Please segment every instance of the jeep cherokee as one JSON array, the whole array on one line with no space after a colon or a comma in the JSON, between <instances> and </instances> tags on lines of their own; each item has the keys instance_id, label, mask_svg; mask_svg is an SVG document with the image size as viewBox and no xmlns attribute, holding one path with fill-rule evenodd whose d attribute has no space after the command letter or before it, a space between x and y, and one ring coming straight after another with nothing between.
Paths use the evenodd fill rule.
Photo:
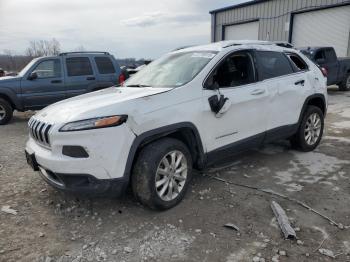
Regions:
<instances>
[{"instance_id":1,"label":"jeep cherokee","mask_svg":"<svg viewBox=\"0 0 350 262\"><path fill-rule=\"evenodd\" d=\"M42 175L43 179L56 188L72 192L102 194L111 193L119 195L131 184L132 191L140 202L154 209L168 209L179 203L184 196L192 175L192 168L202 169L229 155L279 139L289 139L293 146L303 151L310 151L316 148L322 137L327 104L326 79L319 68L299 51L290 48L280 47L273 43L258 41L225 41L202 46L196 46L173 51L153 62L124 83L122 87L114 87L68 99L52 105L39 112L28 121L30 135L26 147L27 162Z\"/></svg>"}]
</instances>

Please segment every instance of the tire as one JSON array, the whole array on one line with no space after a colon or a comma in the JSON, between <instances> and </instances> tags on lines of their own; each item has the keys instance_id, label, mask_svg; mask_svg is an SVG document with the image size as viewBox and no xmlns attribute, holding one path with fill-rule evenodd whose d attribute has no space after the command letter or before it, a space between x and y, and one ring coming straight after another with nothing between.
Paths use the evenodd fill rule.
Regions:
<instances>
[{"instance_id":1,"label":"tire","mask_svg":"<svg viewBox=\"0 0 350 262\"><path fill-rule=\"evenodd\" d=\"M8 123L12 118L13 114L13 109L10 103L5 100L1 98L0 99L0 125L4 125Z\"/></svg>"},{"instance_id":2,"label":"tire","mask_svg":"<svg viewBox=\"0 0 350 262\"><path fill-rule=\"evenodd\" d=\"M290 140L293 147L302 151L306 152L312 151L317 147L321 140L323 134L324 126L324 116L320 108L313 106L308 106L306 109L299 127L297 133L293 136L291 140Z\"/></svg>"},{"instance_id":3,"label":"tire","mask_svg":"<svg viewBox=\"0 0 350 262\"><path fill-rule=\"evenodd\" d=\"M339 85L339 90L342 91L349 91L350 89L350 73L347 73L344 78L342 82Z\"/></svg>"},{"instance_id":4,"label":"tire","mask_svg":"<svg viewBox=\"0 0 350 262\"><path fill-rule=\"evenodd\" d=\"M163 138L144 147L141 151L134 166L131 181L133 193L138 201L152 209L165 210L176 206L183 198L189 185L192 175L192 160L191 155L186 145L177 139L169 138ZM179 160L179 156L182 156L178 166L174 168L171 157L175 154L175 160ZM167 168L165 164L166 160L171 165ZM161 184L156 188L156 181ZM176 175L176 170L182 171ZM175 190L175 183L176 183L178 190ZM171 195L170 188L174 189L173 190ZM162 197L161 195L163 188L164 190ZM168 173L164 171L168 169Z\"/></svg>"}]
</instances>

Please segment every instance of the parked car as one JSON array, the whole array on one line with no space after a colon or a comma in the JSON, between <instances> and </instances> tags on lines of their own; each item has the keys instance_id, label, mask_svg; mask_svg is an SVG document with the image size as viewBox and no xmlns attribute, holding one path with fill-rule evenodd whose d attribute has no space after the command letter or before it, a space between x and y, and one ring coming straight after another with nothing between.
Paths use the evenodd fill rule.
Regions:
<instances>
[{"instance_id":1,"label":"parked car","mask_svg":"<svg viewBox=\"0 0 350 262\"><path fill-rule=\"evenodd\" d=\"M5 72L1 67L0 69L0 77L4 77L5 76Z\"/></svg>"},{"instance_id":2,"label":"parked car","mask_svg":"<svg viewBox=\"0 0 350 262\"><path fill-rule=\"evenodd\" d=\"M301 52L307 56L313 61L321 67L325 68L327 71L327 85L338 85L340 91L346 91L350 90L350 57L344 58L338 58L335 51L333 47L309 47L305 48L300 48Z\"/></svg>"},{"instance_id":3,"label":"parked car","mask_svg":"<svg viewBox=\"0 0 350 262\"><path fill-rule=\"evenodd\" d=\"M112 193L118 195L125 191L130 183L135 196L142 203L154 209L168 209L179 203L184 196L192 175L192 168L202 169L235 153L279 139L289 139L293 146L303 151L310 151L316 148L322 137L327 106L326 79L319 68L299 51L252 41L226 41L203 46L197 46L172 52L155 61L126 81L122 87L111 88L69 99L50 106L33 116L29 122L30 135L26 147L27 162L53 187L72 192L103 194Z\"/></svg>"},{"instance_id":4,"label":"parked car","mask_svg":"<svg viewBox=\"0 0 350 262\"><path fill-rule=\"evenodd\" d=\"M145 67L146 67L146 64L142 64L144 65L141 65L135 68L128 68L127 71L129 75L130 76L131 76L135 74L141 70Z\"/></svg>"},{"instance_id":5,"label":"parked car","mask_svg":"<svg viewBox=\"0 0 350 262\"><path fill-rule=\"evenodd\" d=\"M15 77L2 77L0 80L0 126L7 123L12 119L13 110L23 111L30 110L37 110L64 99L85 93L109 87L119 83L121 74L119 66L113 56L105 52L70 52L68 53L63 53L57 56L37 58L33 60Z\"/></svg>"},{"instance_id":6,"label":"parked car","mask_svg":"<svg viewBox=\"0 0 350 262\"><path fill-rule=\"evenodd\" d=\"M129 78L130 76L128 72L128 70L126 66L121 66L121 73L123 76L120 82L122 83L123 82Z\"/></svg>"}]
</instances>

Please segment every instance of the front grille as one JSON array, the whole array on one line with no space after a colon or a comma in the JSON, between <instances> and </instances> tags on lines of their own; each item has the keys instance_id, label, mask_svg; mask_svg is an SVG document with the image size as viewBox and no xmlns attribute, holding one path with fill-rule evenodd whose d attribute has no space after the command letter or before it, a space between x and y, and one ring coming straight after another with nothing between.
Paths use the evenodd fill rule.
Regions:
<instances>
[{"instance_id":1,"label":"front grille","mask_svg":"<svg viewBox=\"0 0 350 262\"><path fill-rule=\"evenodd\" d=\"M37 120L32 117L29 121L28 124L30 132L31 137L35 140L40 144L50 147L50 142L49 133L52 127L52 125L51 124L40 121Z\"/></svg>"}]
</instances>

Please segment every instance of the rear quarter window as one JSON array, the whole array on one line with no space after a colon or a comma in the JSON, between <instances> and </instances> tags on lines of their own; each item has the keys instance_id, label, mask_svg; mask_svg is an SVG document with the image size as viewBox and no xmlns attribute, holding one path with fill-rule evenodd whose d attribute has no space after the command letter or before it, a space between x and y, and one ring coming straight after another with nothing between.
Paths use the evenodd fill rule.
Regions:
<instances>
[{"instance_id":1,"label":"rear quarter window","mask_svg":"<svg viewBox=\"0 0 350 262\"><path fill-rule=\"evenodd\" d=\"M293 67L296 72L308 70L308 66L306 62L299 56L296 54L292 53L288 53L287 55L289 58L291 62Z\"/></svg>"},{"instance_id":2,"label":"rear quarter window","mask_svg":"<svg viewBox=\"0 0 350 262\"><path fill-rule=\"evenodd\" d=\"M69 58L66 58L66 60L67 72L68 76L78 76L93 75L93 72L90 61L88 57L73 57Z\"/></svg>"},{"instance_id":3,"label":"rear quarter window","mask_svg":"<svg viewBox=\"0 0 350 262\"><path fill-rule=\"evenodd\" d=\"M94 59L97 66L97 67L99 74L111 74L116 73L114 66L110 58L108 57L95 57Z\"/></svg>"},{"instance_id":4,"label":"rear quarter window","mask_svg":"<svg viewBox=\"0 0 350 262\"><path fill-rule=\"evenodd\" d=\"M260 80L263 80L277 77L294 73L294 71L291 64L288 59L283 53L271 51L257 51L257 59L259 67L259 76Z\"/></svg>"}]
</instances>

